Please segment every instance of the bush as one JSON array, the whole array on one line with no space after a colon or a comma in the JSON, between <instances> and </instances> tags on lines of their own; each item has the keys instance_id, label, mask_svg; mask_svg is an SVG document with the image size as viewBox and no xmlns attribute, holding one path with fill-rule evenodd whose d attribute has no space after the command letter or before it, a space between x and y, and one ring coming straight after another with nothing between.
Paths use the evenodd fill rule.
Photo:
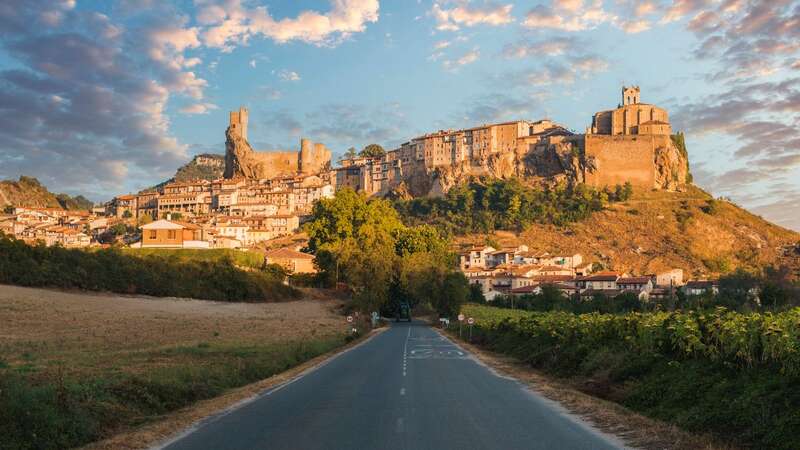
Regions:
<instances>
[{"instance_id":1,"label":"bush","mask_svg":"<svg viewBox=\"0 0 800 450\"><path fill-rule=\"evenodd\" d=\"M151 254L135 257L115 249L89 251L40 245L30 246L21 241L6 237L0 237L0 283L34 287L50 287L160 296L186 297L224 301L276 301L299 297L299 292L281 283L284 279L278 279L265 273L242 270L236 267L231 259L206 260L184 260Z\"/></svg>"},{"instance_id":2,"label":"bush","mask_svg":"<svg viewBox=\"0 0 800 450\"><path fill-rule=\"evenodd\" d=\"M445 234L486 233L496 230L520 231L533 223L564 225L588 218L593 212L601 210L608 201L617 199L616 192L599 191L582 184L574 185L562 185L545 189L535 189L527 186L517 179L487 179L473 180L450 189L444 198L421 197L410 200L395 200L394 206L406 224L428 223L439 227ZM619 186L619 197L627 199L632 193L631 185Z\"/></svg>"},{"instance_id":3,"label":"bush","mask_svg":"<svg viewBox=\"0 0 800 450\"><path fill-rule=\"evenodd\" d=\"M476 319L473 331L474 340L496 351L513 356L547 372L575 380L592 380L586 385L593 394L603 395L650 416L671 422L691 431L712 432L743 447L792 449L800 448L800 392L796 388L800 380L800 358L796 350L800 345L800 307L780 313L735 313L722 308L703 312L668 312L613 314L575 314L563 312L522 312L467 304L462 312Z\"/></svg>"}]
</instances>

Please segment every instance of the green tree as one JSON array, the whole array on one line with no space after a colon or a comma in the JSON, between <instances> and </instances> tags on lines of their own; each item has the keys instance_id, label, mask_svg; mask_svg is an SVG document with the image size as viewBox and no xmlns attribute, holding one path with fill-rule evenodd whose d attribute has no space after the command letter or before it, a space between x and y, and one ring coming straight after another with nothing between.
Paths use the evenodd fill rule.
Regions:
<instances>
[{"instance_id":1,"label":"green tree","mask_svg":"<svg viewBox=\"0 0 800 450\"><path fill-rule=\"evenodd\" d=\"M765 281L760 289L759 298L762 306L766 308L775 309L783 307L789 303L790 295L787 289L780 284L772 281Z\"/></svg>"},{"instance_id":2,"label":"green tree","mask_svg":"<svg viewBox=\"0 0 800 450\"><path fill-rule=\"evenodd\" d=\"M109 228L109 231L112 235L119 236L125 235L127 232L127 228L125 224L121 223L117 223Z\"/></svg>"},{"instance_id":3,"label":"green tree","mask_svg":"<svg viewBox=\"0 0 800 450\"><path fill-rule=\"evenodd\" d=\"M153 222L153 218L150 214L144 213L139 217L137 221L139 226L145 225Z\"/></svg>"},{"instance_id":4,"label":"green tree","mask_svg":"<svg viewBox=\"0 0 800 450\"><path fill-rule=\"evenodd\" d=\"M353 159L357 157L358 156L358 152L355 148L355 147L350 146L346 151L343 156L343 159Z\"/></svg>"},{"instance_id":5,"label":"green tree","mask_svg":"<svg viewBox=\"0 0 800 450\"><path fill-rule=\"evenodd\" d=\"M470 284L470 292L468 301L472 303L485 304L486 302L481 286L478 284Z\"/></svg>"},{"instance_id":6,"label":"green tree","mask_svg":"<svg viewBox=\"0 0 800 450\"><path fill-rule=\"evenodd\" d=\"M383 147L378 144L369 144L360 151L359 156L364 157L370 158L375 157L381 157L386 153Z\"/></svg>"},{"instance_id":7,"label":"green tree","mask_svg":"<svg viewBox=\"0 0 800 450\"><path fill-rule=\"evenodd\" d=\"M132 217L133 216L130 210L125 210L122 215L122 217L127 219Z\"/></svg>"}]
</instances>

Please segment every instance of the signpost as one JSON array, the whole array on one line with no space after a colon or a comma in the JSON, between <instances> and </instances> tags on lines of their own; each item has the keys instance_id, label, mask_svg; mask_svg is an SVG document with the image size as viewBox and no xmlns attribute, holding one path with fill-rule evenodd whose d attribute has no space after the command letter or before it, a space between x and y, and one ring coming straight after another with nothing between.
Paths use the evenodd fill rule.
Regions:
<instances>
[{"instance_id":1,"label":"signpost","mask_svg":"<svg viewBox=\"0 0 800 450\"><path fill-rule=\"evenodd\" d=\"M354 319L352 315L348 315L346 319L349 327L350 329L351 334L355 335L357 333L357 329L354 327L352 325L354 321Z\"/></svg>"},{"instance_id":2,"label":"signpost","mask_svg":"<svg viewBox=\"0 0 800 450\"><path fill-rule=\"evenodd\" d=\"M470 343L472 340L472 326L474 323L475 322L473 318L471 316L468 320L469 328L469 337Z\"/></svg>"},{"instance_id":3,"label":"signpost","mask_svg":"<svg viewBox=\"0 0 800 450\"><path fill-rule=\"evenodd\" d=\"M461 339L462 335L461 331L462 327L462 322L463 322L465 318L464 314L460 314L458 315L459 327L459 339Z\"/></svg>"}]
</instances>

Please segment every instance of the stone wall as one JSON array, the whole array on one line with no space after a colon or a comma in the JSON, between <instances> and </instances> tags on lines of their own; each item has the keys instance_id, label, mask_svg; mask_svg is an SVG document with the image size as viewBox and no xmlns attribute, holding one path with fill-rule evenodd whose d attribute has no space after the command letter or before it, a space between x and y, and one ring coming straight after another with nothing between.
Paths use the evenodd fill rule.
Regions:
<instances>
[{"instance_id":1,"label":"stone wall","mask_svg":"<svg viewBox=\"0 0 800 450\"><path fill-rule=\"evenodd\" d=\"M597 187L611 186L629 181L633 185L650 189L656 187L655 148L668 145L669 136L605 135L586 135L583 142L585 159L584 180L586 184Z\"/></svg>"}]
</instances>

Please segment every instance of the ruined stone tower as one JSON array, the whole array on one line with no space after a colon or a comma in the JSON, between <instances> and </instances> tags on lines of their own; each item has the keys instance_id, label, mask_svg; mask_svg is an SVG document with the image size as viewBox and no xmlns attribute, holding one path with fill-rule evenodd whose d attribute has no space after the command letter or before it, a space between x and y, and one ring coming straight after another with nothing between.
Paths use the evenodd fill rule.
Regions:
<instances>
[{"instance_id":1,"label":"ruined stone tower","mask_svg":"<svg viewBox=\"0 0 800 450\"><path fill-rule=\"evenodd\" d=\"M269 179L277 176L303 174L304 175L317 174L330 167L331 152L325 145L303 138L300 143L300 151L278 151L260 152L254 151L247 140L248 114L247 108L241 106L238 111L231 111L229 126L226 132L225 178L243 177L257 179Z\"/></svg>"},{"instance_id":2,"label":"ruined stone tower","mask_svg":"<svg viewBox=\"0 0 800 450\"><path fill-rule=\"evenodd\" d=\"M640 88L637 86L632 86L628 87L624 86L622 88L622 104L623 106L636 104L640 103Z\"/></svg>"},{"instance_id":3,"label":"ruined stone tower","mask_svg":"<svg viewBox=\"0 0 800 450\"><path fill-rule=\"evenodd\" d=\"M243 106L239 108L239 111L234 111L230 112L230 120L229 124L231 132L238 136L247 141L248 113L248 109Z\"/></svg>"}]
</instances>

